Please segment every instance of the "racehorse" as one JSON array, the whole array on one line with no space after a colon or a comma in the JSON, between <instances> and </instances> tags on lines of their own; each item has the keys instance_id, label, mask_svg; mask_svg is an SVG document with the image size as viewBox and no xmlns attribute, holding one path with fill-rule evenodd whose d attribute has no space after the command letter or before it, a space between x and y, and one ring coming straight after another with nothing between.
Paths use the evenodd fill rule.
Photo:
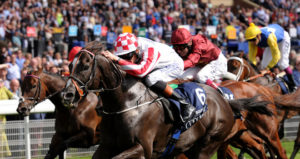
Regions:
<instances>
[{"instance_id":1,"label":"racehorse","mask_svg":"<svg viewBox=\"0 0 300 159\"><path fill-rule=\"evenodd\" d=\"M66 82L65 78L55 74L46 73L39 69L38 71L28 72L21 86L22 94L23 96L20 101L17 110L19 114L24 115L29 115L31 109L37 104L44 100L49 99L55 106L55 133L51 141L50 148L45 158L55 158L58 154L60 159L64 157L63 153L66 149L70 147L83 148L87 148L93 145L98 144L99 140L99 134L97 131L101 118L96 114L95 108L98 103L98 97L93 93L89 93L86 97L81 100L76 108L71 108L65 107L62 102L60 94L61 90L65 87Z\"/></svg>"},{"instance_id":2,"label":"racehorse","mask_svg":"<svg viewBox=\"0 0 300 159\"><path fill-rule=\"evenodd\" d=\"M274 78L273 77L268 75L266 76L259 74L259 70L253 65L252 65L246 60L242 58L238 57L230 57L228 63L228 71L237 75L237 80L242 81L248 81L264 85L270 88L274 93L278 93L283 94L283 92L278 81L274 80ZM300 113L296 111L286 110L284 111L277 109L277 118L280 123L279 132L280 139L281 138L283 138L284 134L284 120L290 118L295 115L299 114ZM291 158L292 159L294 158L300 147L300 134L298 130L296 141L295 139L295 143L294 148ZM300 124L299 122L299 126L300 128Z\"/></svg>"},{"instance_id":3,"label":"racehorse","mask_svg":"<svg viewBox=\"0 0 300 159\"><path fill-rule=\"evenodd\" d=\"M97 48L97 43L93 42L78 53L70 66L71 74L63 94L66 103L72 103L78 101L80 96L88 92L99 92L103 103L102 110L103 118L101 124L101 138L100 145L92 158L157 158L161 156L171 136L174 129L173 120L169 119L164 107L170 104L149 89L139 80L131 76L128 76L116 66L113 62L102 56ZM206 100L208 107L207 111L200 120L195 123L191 128L182 133L169 159L183 152L189 158L210 158L218 148L232 136L236 132L231 132L234 122L234 112L238 112L242 109L257 109L267 111L265 107L266 102L258 102L253 98L228 101L223 98L217 91L210 87L205 85L201 85L206 93Z\"/></svg>"}]
</instances>

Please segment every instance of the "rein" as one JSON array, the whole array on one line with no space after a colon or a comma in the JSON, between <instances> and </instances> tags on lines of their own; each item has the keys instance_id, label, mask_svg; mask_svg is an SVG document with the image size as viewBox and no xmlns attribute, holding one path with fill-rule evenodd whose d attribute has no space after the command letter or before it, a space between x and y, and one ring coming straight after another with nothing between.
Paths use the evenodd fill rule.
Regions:
<instances>
[{"instance_id":1,"label":"rein","mask_svg":"<svg viewBox=\"0 0 300 159\"><path fill-rule=\"evenodd\" d=\"M116 115L124 113L130 111L134 109L136 109L143 106L153 104L151 103L157 102L163 99L162 96L161 98L157 98L151 101L146 102L138 105L132 106L131 106L128 108L120 111L114 112L107 112L103 110L102 111L103 114L108 115Z\"/></svg>"},{"instance_id":2,"label":"rein","mask_svg":"<svg viewBox=\"0 0 300 159\"><path fill-rule=\"evenodd\" d=\"M152 104L153 103L157 102L163 99L162 97L158 98L157 96L157 98L152 96L150 92L149 93L149 88L147 88L144 94L141 96L139 98L136 102L136 105L135 106L131 106L128 108L120 111L114 112L109 112L105 111L102 107L101 113L105 115L117 115L130 111L134 109L136 109L143 106ZM148 93L152 98L155 98L151 101L150 101L143 103L139 104L139 100Z\"/></svg>"},{"instance_id":3,"label":"rein","mask_svg":"<svg viewBox=\"0 0 300 159\"><path fill-rule=\"evenodd\" d=\"M264 77L266 74L271 74L272 73L269 69L267 72L263 73L253 76L252 76L248 78L243 80L245 82L247 82L255 79L260 77Z\"/></svg>"}]
</instances>

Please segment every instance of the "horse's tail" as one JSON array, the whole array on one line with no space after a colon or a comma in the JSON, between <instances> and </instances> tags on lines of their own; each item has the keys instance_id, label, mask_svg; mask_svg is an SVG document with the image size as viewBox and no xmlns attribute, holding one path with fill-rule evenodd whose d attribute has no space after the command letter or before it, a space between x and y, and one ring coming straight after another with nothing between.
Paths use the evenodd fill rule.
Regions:
<instances>
[{"instance_id":1,"label":"horse's tail","mask_svg":"<svg viewBox=\"0 0 300 159\"><path fill-rule=\"evenodd\" d=\"M269 104L271 103L268 101L257 101L257 97L259 96L255 96L251 98L244 98L232 100L229 100L229 103L232 109L235 113L239 113L240 111L245 110L253 112L258 112L256 113L264 114L270 116L274 115L273 114L267 107L268 103Z\"/></svg>"},{"instance_id":2,"label":"horse's tail","mask_svg":"<svg viewBox=\"0 0 300 159\"><path fill-rule=\"evenodd\" d=\"M300 89L299 89L293 93L284 95L275 95L274 98L275 103L276 107L280 109L291 110L300 111Z\"/></svg>"}]
</instances>

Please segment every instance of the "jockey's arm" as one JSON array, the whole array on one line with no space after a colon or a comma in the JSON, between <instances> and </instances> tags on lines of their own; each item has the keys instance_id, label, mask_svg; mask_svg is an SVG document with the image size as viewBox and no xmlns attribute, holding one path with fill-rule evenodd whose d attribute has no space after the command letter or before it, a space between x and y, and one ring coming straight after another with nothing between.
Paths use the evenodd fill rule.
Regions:
<instances>
[{"instance_id":1,"label":"jockey's arm","mask_svg":"<svg viewBox=\"0 0 300 159\"><path fill-rule=\"evenodd\" d=\"M257 65L256 57L258 49L258 47L254 44L256 43L248 42L249 50L248 57L249 55L249 60L255 65Z\"/></svg>"},{"instance_id":2,"label":"jockey's arm","mask_svg":"<svg viewBox=\"0 0 300 159\"><path fill-rule=\"evenodd\" d=\"M147 74L151 72L156 65L160 56L160 53L156 50L153 48L149 48L148 51L144 52L143 55L142 61L138 64L133 63L129 61L121 59L118 62L118 63L125 72L134 76L141 78L145 77Z\"/></svg>"},{"instance_id":3,"label":"jockey's arm","mask_svg":"<svg viewBox=\"0 0 300 159\"><path fill-rule=\"evenodd\" d=\"M190 68L196 66L198 63L201 57L201 54L199 53L194 53L196 52L192 53L188 56L186 60L184 60L184 69Z\"/></svg>"},{"instance_id":4,"label":"jockey's arm","mask_svg":"<svg viewBox=\"0 0 300 159\"><path fill-rule=\"evenodd\" d=\"M268 38L267 41L268 44L270 48L272 56L272 60L270 62L267 67L270 68L272 68L277 64L281 57L280 51L278 47L277 39L274 33L271 33Z\"/></svg>"}]
</instances>

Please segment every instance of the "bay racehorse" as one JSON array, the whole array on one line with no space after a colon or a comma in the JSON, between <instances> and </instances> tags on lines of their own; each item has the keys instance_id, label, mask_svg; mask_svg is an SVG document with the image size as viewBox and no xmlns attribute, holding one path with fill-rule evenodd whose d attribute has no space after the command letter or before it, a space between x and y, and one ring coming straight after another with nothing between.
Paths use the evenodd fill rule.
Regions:
<instances>
[{"instance_id":1,"label":"bay racehorse","mask_svg":"<svg viewBox=\"0 0 300 159\"><path fill-rule=\"evenodd\" d=\"M278 93L283 94L288 92L286 91L282 91L279 82L275 80L274 76L270 76L269 74L265 75L264 74L260 74L258 69L247 60L243 58L239 57L230 57L228 63L228 71L237 75L237 80L242 81L247 81L256 83L264 85L270 88L274 93ZM299 112L297 111L293 111L289 109L282 111L281 109L277 109L277 118L279 122L279 134L280 138L283 138L284 134L284 120L290 118L295 115L299 114ZM300 147L300 133L298 130L297 137L295 140L294 149L290 159L294 158ZM299 126L300 128L300 124L299 122ZM282 82L281 85L283 84Z\"/></svg>"},{"instance_id":2,"label":"bay racehorse","mask_svg":"<svg viewBox=\"0 0 300 159\"><path fill-rule=\"evenodd\" d=\"M96 114L95 108L98 103L98 97L94 93L90 93L84 98L80 100L76 108L69 108L64 106L62 102L60 94L61 90L65 87L66 82L65 78L55 74L46 73L40 69L37 71L29 72L22 83L21 88L23 96L20 101L17 110L20 115L29 115L31 109L35 107L35 105L47 99L49 99L55 106L55 133L51 141L50 148L45 158L55 158L58 154L60 159L64 157L63 153L66 149L70 147L83 148L87 148L93 145L98 144L100 138L97 130L102 118Z\"/></svg>"},{"instance_id":3,"label":"bay racehorse","mask_svg":"<svg viewBox=\"0 0 300 159\"><path fill-rule=\"evenodd\" d=\"M70 65L71 74L63 94L66 103L76 102L86 92L99 92L103 103L102 110L103 117L101 124L101 138L99 147L92 158L157 158L161 156L175 128L172 121L164 110L164 105L169 107L170 103L153 92L137 79L131 76L128 76L122 71L111 61L100 54L101 50L97 49L97 43L92 42L87 45L85 49L81 50ZM216 91L210 87L205 85L201 85L206 93L206 100L208 107L207 111L200 120L196 122L193 126L181 134L170 157L175 156L183 152L189 158L210 158L222 144L232 137L235 132L231 132L234 124L234 112L238 112L242 109L254 109L268 111L265 107L266 102L258 102L251 98L237 100L227 101Z\"/></svg>"}]
</instances>

